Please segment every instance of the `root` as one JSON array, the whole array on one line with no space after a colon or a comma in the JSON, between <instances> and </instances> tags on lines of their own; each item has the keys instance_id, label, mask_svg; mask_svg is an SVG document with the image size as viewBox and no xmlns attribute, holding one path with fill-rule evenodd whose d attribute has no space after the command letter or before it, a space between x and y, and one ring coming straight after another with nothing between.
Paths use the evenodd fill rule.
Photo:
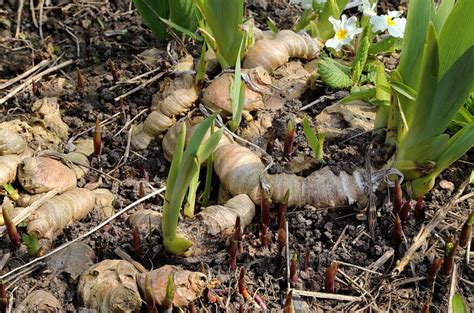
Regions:
<instances>
[{"instance_id":1,"label":"root","mask_svg":"<svg viewBox=\"0 0 474 313\"><path fill-rule=\"evenodd\" d=\"M314 59L318 55L320 48L318 43L308 36L297 34L290 30L282 30L276 35L274 39L266 39L258 40L254 45L247 53L243 65L244 68L254 68L260 66L271 72L282 65L288 62L290 58L298 58L308 60Z\"/></svg>"},{"instance_id":2,"label":"root","mask_svg":"<svg viewBox=\"0 0 474 313\"><path fill-rule=\"evenodd\" d=\"M0 155L16 154L20 154L26 149L27 145L26 141L17 133L10 129L0 128Z\"/></svg>"},{"instance_id":3,"label":"root","mask_svg":"<svg viewBox=\"0 0 474 313\"><path fill-rule=\"evenodd\" d=\"M151 108L152 112L148 116L144 122L135 127L132 134L131 143L134 148L141 149L145 149L155 137L164 132L174 124L176 116L184 114L190 110L194 103L198 98L198 92L195 87L194 78L194 74L183 74L171 80L168 81L162 92L159 96L154 97ZM192 69L193 65L191 56L175 66L175 70L183 71Z\"/></svg>"},{"instance_id":4,"label":"root","mask_svg":"<svg viewBox=\"0 0 474 313\"><path fill-rule=\"evenodd\" d=\"M17 175L17 170L18 166L23 159L32 156L33 152L31 149L26 148L24 152L20 155L16 154L2 155L0 157L0 185L9 183L15 180Z\"/></svg>"},{"instance_id":5,"label":"root","mask_svg":"<svg viewBox=\"0 0 474 313\"><path fill-rule=\"evenodd\" d=\"M27 233L31 235L34 234L40 239L53 240L57 234L61 232L70 223L82 219L94 208L96 200L95 194L90 190L82 188L76 188L54 197L46 202L28 218Z\"/></svg>"},{"instance_id":6,"label":"root","mask_svg":"<svg viewBox=\"0 0 474 313\"><path fill-rule=\"evenodd\" d=\"M259 204L261 197L261 180L267 184L273 201L277 203L283 202L286 191L290 189L290 196L288 200L288 206L299 206L310 205L316 207L331 207L342 206L356 203L361 206L365 206L367 189L365 171L357 170L351 175L343 171L336 175L327 167L313 173L307 177L303 177L293 174L264 174L265 166L258 155L247 148L231 142L227 137L223 136L214 153L214 170L219 177L224 188L234 196L242 194L248 195L255 204ZM174 133L176 131L174 126L163 140L163 148L166 155L172 155L175 146ZM192 120L187 120L188 126L187 139L191 136L196 127Z\"/></svg>"},{"instance_id":7,"label":"root","mask_svg":"<svg viewBox=\"0 0 474 313\"><path fill-rule=\"evenodd\" d=\"M20 304L13 312L62 312L62 307L58 299L54 297L51 293L43 290L35 290L29 294Z\"/></svg>"},{"instance_id":8,"label":"root","mask_svg":"<svg viewBox=\"0 0 474 313\"><path fill-rule=\"evenodd\" d=\"M269 88L272 82L268 73L263 68L259 67L249 70L244 70L243 72L248 78L248 82L244 83L245 89L245 99L242 113L244 117L251 118L249 112L258 110L264 108L263 97L263 93L269 92ZM230 92L234 77L234 75L229 73L224 73L212 81L210 85L203 91L202 103L213 110L221 110L230 114L232 113L232 108Z\"/></svg>"},{"instance_id":9,"label":"root","mask_svg":"<svg viewBox=\"0 0 474 313\"><path fill-rule=\"evenodd\" d=\"M92 266L81 275L77 288L77 292L82 305L90 309L94 309L100 312L140 312L142 302L135 278L138 272L133 265L126 261L120 260L105 260Z\"/></svg>"},{"instance_id":10,"label":"root","mask_svg":"<svg viewBox=\"0 0 474 313\"><path fill-rule=\"evenodd\" d=\"M76 176L74 171L60 162L46 157L29 157L22 160L18 168L18 180L26 191L34 194L47 192L54 189L59 189L59 193L76 187L77 181Z\"/></svg>"},{"instance_id":11,"label":"root","mask_svg":"<svg viewBox=\"0 0 474 313\"><path fill-rule=\"evenodd\" d=\"M143 294L148 295L152 295L154 304L160 307L164 306L166 302L166 292L169 276L171 276L175 286L175 290L172 301L174 307L185 307L199 297L207 286L207 278L203 273L184 270L178 266L166 265L155 270L145 273L139 273L137 276L137 282L139 287Z\"/></svg>"},{"instance_id":12,"label":"root","mask_svg":"<svg viewBox=\"0 0 474 313\"><path fill-rule=\"evenodd\" d=\"M351 175L341 171L337 176L327 166L321 170L313 172L309 177L303 177L292 174L264 174L264 180L268 183L273 202L282 203L286 192L290 189L290 196L288 200L288 206L299 206L310 205L316 207L328 207L341 206L356 203L363 205L365 196L365 179L362 171L356 171ZM245 193L250 196L254 203L259 204L261 198L260 177L265 167L258 156L248 149L237 144L226 144L216 148L214 166L216 172L225 188L233 195Z\"/></svg>"}]
</instances>

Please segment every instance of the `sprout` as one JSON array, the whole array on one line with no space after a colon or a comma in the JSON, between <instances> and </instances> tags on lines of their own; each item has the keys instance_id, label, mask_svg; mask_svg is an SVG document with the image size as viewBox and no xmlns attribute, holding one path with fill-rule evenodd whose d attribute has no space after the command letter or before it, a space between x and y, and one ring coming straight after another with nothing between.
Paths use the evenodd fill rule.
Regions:
<instances>
[{"instance_id":1,"label":"sprout","mask_svg":"<svg viewBox=\"0 0 474 313\"><path fill-rule=\"evenodd\" d=\"M375 15L370 18L370 21L373 27L374 32L380 31L381 32L387 30L392 37L403 38L406 23L406 19L400 17L402 12L398 11L388 11L388 14L379 16Z\"/></svg>"},{"instance_id":2,"label":"sprout","mask_svg":"<svg viewBox=\"0 0 474 313\"><path fill-rule=\"evenodd\" d=\"M330 22L333 26L335 33L334 37L326 41L326 46L334 49L337 51L341 50L342 46L350 43L356 34L362 33L362 28L357 28L357 19L354 15L348 19L346 15L342 15L340 21L331 16L329 19Z\"/></svg>"}]
</instances>

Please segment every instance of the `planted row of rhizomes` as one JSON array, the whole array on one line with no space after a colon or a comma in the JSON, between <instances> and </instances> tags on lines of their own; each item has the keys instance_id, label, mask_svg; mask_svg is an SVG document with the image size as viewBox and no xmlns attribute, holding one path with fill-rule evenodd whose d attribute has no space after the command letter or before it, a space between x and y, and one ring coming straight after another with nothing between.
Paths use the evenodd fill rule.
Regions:
<instances>
[{"instance_id":1,"label":"planted row of rhizomes","mask_svg":"<svg viewBox=\"0 0 474 313\"><path fill-rule=\"evenodd\" d=\"M257 41L249 50L243 62L243 75L245 83L245 98L242 116L248 121L252 120L251 112L264 109L266 100L275 101L270 95L281 93L278 97L297 98L306 90L310 78L316 68L315 64L309 63L305 66L298 62L287 62L291 59L297 58L307 60L315 59L319 52L319 44L308 36L297 34L289 30L284 30L275 35L267 34L263 35L259 31L255 38L265 38ZM150 113L143 123L134 128L131 141L133 147L144 150L154 138L168 130L176 122L176 118L185 115L193 108L199 99L204 105L213 110L220 110L223 114L228 116L232 111L230 95L230 87L234 75L230 73L224 73L216 77L202 92L195 80L195 76L192 71L194 66L191 56L187 56L172 69L178 75L172 79L168 78L164 81L160 92L153 97Z\"/></svg>"},{"instance_id":2,"label":"planted row of rhizomes","mask_svg":"<svg viewBox=\"0 0 474 313\"><path fill-rule=\"evenodd\" d=\"M40 240L41 248L40 254L44 253L49 249L52 242L68 224L84 218L96 206L99 210L99 217L106 218L113 214L113 206L114 196L109 190L100 188L95 190L77 187L78 181L87 173L89 166L88 157L92 154L93 144L91 139L81 139L76 142L74 151L65 154L60 152L63 141L68 137L68 126L62 121L59 111L59 105L56 98L42 98L33 103L32 110L35 114L28 123L18 120L12 120L0 124L0 185L11 184L20 191L19 198L15 200L12 218L21 214L24 209L43 197L45 193L55 190L57 195L46 201L27 218L27 225L26 232L30 235L34 235ZM4 201L10 201L6 195Z\"/></svg>"},{"instance_id":3,"label":"planted row of rhizomes","mask_svg":"<svg viewBox=\"0 0 474 313\"><path fill-rule=\"evenodd\" d=\"M286 98L299 97L308 86L310 77L314 72L314 65L311 61L304 66L299 62L291 62L290 59L298 58L306 60L314 60L319 54L319 44L309 37L285 30L275 35L257 41L247 53L243 63L246 91L243 112L243 117L250 121L252 117L249 112L265 109L266 101L275 101L275 96L280 97L279 101L284 102ZM290 174L264 175L265 180L269 185L272 198L275 202L281 202L287 190L291 190L288 206L298 206L311 205L317 207L324 207L351 204L363 199L366 188L364 171L355 171L352 175L342 172L337 175L326 167L305 178L300 176ZM221 185L233 196L244 194L248 195L256 205L260 203L260 177L265 167L257 154L224 136L215 152L214 168L221 181ZM136 128L132 138L132 144L138 148L145 148L152 138L165 131L173 124L162 140L165 157L170 160L174 150L175 140L180 123L175 124L175 119L194 105L190 104L181 105L181 99L173 102L175 111L169 110L169 100L176 98L182 91L183 81L189 78L185 74L166 84L162 93L154 98L162 100L153 102L152 111L143 124ZM224 116L232 111L230 95L230 89L233 74L224 73L217 77L202 91L201 102L207 107L213 110L220 110ZM289 69L298 75L274 74L283 69ZM155 120L157 116L167 117L167 122ZM200 119L191 120L184 118L190 126ZM265 127L254 127L255 131L265 132ZM197 100L195 85L193 85L193 99ZM145 146L138 142L148 137ZM192 134L192 126L188 128L188 134ZM277 84L281 84L289 88L280 88ZM191 68L188 59L186 68ZM284 90L286 95L277 94ZM154 127L155 131L146 131Z\"/></svg>"}]
</instances>

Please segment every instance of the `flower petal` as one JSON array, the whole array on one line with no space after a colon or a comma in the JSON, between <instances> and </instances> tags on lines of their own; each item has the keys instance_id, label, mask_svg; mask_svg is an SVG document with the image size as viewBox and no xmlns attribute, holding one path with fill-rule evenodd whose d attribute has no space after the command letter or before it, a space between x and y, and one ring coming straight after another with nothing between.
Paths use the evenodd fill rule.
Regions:
<instances>
[{"instance_id":1,"label":"flower petal","mask_svg":"<svg viewBox=\"0 0 474 313\"><path fill-rule=\"evenodd\" d=\"M326 44L326 47L335 49L337 51L341 50L342 46L343 46L342 41L341 41L334 37L326 41L325 46Z\"/></svg>"},{"instance_id":2,"label":"flower petal","mask_svg":"<svg viewBox=\"0 0 474 313\"><path fill-rule=\"evenodd\" d=\"M386 30L388 28L387 17L386 15L383 15L379 16L372 16L370 19L370 23L371 23L373 27L372 30L375 32L379 31L382 32Z\"/></svg>"},{"instance_id":3,"label":"flower petal","mask_svg":"<svg viewBox=\"0 0 474 313\"><path fill-rule=\"evenodd\" d=\"M341 21L334 18L335 17L330 16L328 19L329 21L333 26L334 31L337 32L341 27Z\"/></svg>"},{"instance_id":4,"label":"flower petal","mask_svg":"<svg viewBox=\"0 0 474 313\"><path fill-rule=\"evenodd\" d=\"M402 12L400 11L388 11L388 16L393 18L397 18L401 16Z\"/></svg>"},{"instance_id":5,"label":"flower petal","mask_svg":"<svg viewBox=\"0 0 474 313\"><path fill-rule=\"evenodd\" d=\"M357 24L357 18L355 16L351 16L343 26L347 31L349 33L353 32L356 28Z\"/></svg>"},{"instance_id":6,"label":"flower petal","mask_svg":"<svg viewBox=\"0 0 474 313\"><path fill-rule=\"evenodd\" d=\"M406 24L406 19L404 18L397 18L393 20L394 22L394 26L389 26L388 29L389 34L394 37L403 38Z\"/></svg>"}]
</instances>

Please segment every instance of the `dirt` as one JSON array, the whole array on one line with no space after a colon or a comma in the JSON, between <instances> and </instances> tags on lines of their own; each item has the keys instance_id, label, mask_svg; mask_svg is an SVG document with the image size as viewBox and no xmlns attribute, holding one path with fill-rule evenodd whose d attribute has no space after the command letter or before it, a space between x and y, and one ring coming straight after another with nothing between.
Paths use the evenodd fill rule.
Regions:
<instances>
[{"instance_id":1,"label":"dirt","mask_svg":"<svg viewBox=\"0 0 474 313\"><path fill-rule=\"evenodd\" d=\"M9 22L0 23L0 69L0 82L13 78L44 59L50 58L59 64L66 60L74 60L74 64L42 79L36 87L47 87L63 76L68 81L59 96L64 121L70 126L70 137L94 126L97 118L104 120L120 113L103 131L103 153L91 159L91 167L110 174L114 179L104 178L102 187L111 189L116 197L115 208L120 209L140 198L140 183L146 194L165 185L169 164L163 157L160 137L152 142L148 149L130 154L125 164L118 167L126 150L127 130L119 132L127 121L114 99L137 85L117 85L114 81L107 60L111 59L123 79L136 77L158 66L165 72L186 47L174 43L168 54L165 45L157 42L135 12L129 10L129 1L85 2L56 0L45 10L42 28L44 45L36 28L27 1L21 21L21 39L14 39L17 1L1 0L0 20ZM341 261L340 269L348 278L338 273L337 294L354 296L366 295L361 302L348 302L307 297L295 297L293 304L303 312L372 310L375 304L383 311L419 311L422 304L432 292L424 280L412 282L411 277L425 277L432 260L443 255L443 246L448 235L457 233L470 207L467 201L456 206L422 247L411 267L397 279L389 277L398 257L402 256L422 225L411 217L404 227L405 241L398 249L393 241L392 188L384 187L376 193L377 226L374 239L370 238L364 210L355 206L319 209L308 207L290 209L287 215L289 226L289 256L298 255L298 280L295 287L300 290L324 292L325 271L332 261ZM205 296L195 303L198 311L238 311L243 299L237 287L238 272L229 271L227 262L229 254L225 242L216 242L216 254L187 259L172 257L164 252L160 231L154 228L142 241L144 256L136 257L132 245L132 231L126 221L134 210L149 209L160 211L163 200L157 196L118 218L83 241L96 252L96 261L108 258L117 258L113 249L121 247L149 270L165 264L178 264L188 269L199 270L204 267L207 274L218 285L213 290L219 297L215 303ZM250 294L259 294L270 311L282 309L288 286L285 258L278 254L276 216L272 215L272 238L270 247L261 249L259 227L260 217L258 213L253 223L245 229L242 255L238 259L238 266L247 268L246 280ZM272 155L277 162L271 172L288 172L291 160L281 155L288 120L297 121L295 146L293 156L301 156L306 160L311 159L311 151L304 138L301 121L306 114L313 117L333 102L324 101L302 112L300 108L323 95L332 95L334 91L322 87L305 93L302 98L285 104L272 123L276 138ZM325 142L325 163L336 171L364 168L368 156L375 164L383 151L380 141L381 134L361 133L356 136ZM7 285L15 308L34 288L52 291L67 312L79 311L80 307L76 294L76 284L69 281L66 276L44 267L25 275ZM442 174L435 187L425 198L426 222L453 197L455 189L442 189L438 182L443 179L458 186L472 169L474 154L472 150ZM281 1L268 1L248 1L248 14L254 15L258 25L266 25L266 16L271 17L280 28L290 28L302 11ZM25 120L31 115L30 103L43 95L28 88L0 106L0 121L18 118ZM142 111L149 108L152 95L160 89L160 82L151 84L125 99L125 112L129 119L141 114L136 121L143 121L146 116ZM466 264L460 252L456 258L458 266L458 287L471 308L474 308L473 266ZM55 247L75 238L99 224L97 212L93 212L85 219L68 226L54 242ZM12 253L7 237L0 240L1 254L14 253L1 272L7 272L31 260L24 247ZM444 312L447 305L446 283L437 283L432 307ZM373 272L364 270L393 249L395 255ZM143 60L139 53L156 47L158 57L153 64ZM407 7L404 1L381 1L383 10ZM314 161L298 173L306 175L324 165ZM77 68L84 74L86 84L83 90L77 89ZM91 170L81 184L98 181L100 174ZM256 143L265 149L268 134ZM196 45L187 45L188 51L197 53ZM0 90L0 97L4 97L11 88ZM254 312L253 305L247 301L245 308ZM373 150L368 154L368 144L373 142ZM214 192L211 200L215 201L218 194ZM309 267L304 266L306 253ZM397 58L389 55L389 63ZM93 136L90 130L85 136Z\"/></svg>"}]
</instances>

